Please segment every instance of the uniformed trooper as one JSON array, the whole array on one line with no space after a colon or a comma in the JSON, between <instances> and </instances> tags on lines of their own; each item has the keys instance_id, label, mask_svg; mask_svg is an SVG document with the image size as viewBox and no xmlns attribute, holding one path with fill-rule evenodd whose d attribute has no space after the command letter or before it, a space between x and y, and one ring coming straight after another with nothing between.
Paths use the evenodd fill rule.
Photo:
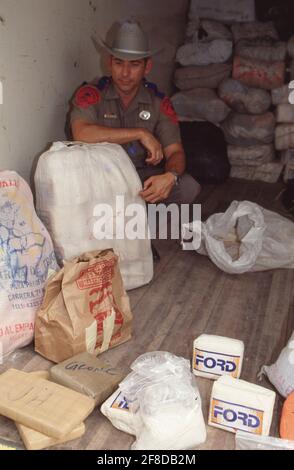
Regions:
<instances>
[{"instance_id":1,"label":"uniformed trooper","mask_svg":"<svg viewBox=\"0 0 294 470\"><path fill-rule=\"evenodd\" d=\"M109 142L119 144L124 147L134 164L143 184L143 188L139 195L148 203L192 203L200 192L200 185L189 175L185 171L185 156L181 140L180 132L176 114L168 97L158 91L157 86L144 79L152 68L151 56L158 51L150 51L147 36L142 30L139 24L133 21L122 22L111 47L102 41L103 45L110 54L109 61L111 76L102 78L95 82L83 85L75 94L70 118L73 140L89 143Z\"/></svg>"}]
</instances>

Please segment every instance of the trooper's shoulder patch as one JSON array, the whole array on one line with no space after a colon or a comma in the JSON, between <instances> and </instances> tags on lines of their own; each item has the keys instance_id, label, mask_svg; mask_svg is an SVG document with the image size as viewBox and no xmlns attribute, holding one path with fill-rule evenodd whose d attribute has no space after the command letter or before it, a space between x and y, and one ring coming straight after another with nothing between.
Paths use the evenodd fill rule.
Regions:
<instances>
[{"instance_id":1,"label":"trooper's shoulder patch","mask_svg":"<svg viewBox=\"0 0 294 470\"><path fill-rule=\"evenodd\" d=\"M160 110L160 111L170 119L173 124L177 124L178 123L178 119L177 115L175 111L172 103L168 97L164 97L164 98L161 103Z\"/></svg>"},{"instance_id":2,"label":"trooper's shoulder patch","mask_svg":"<svg viewBox=\"0 0 294 470\"><path fill-rule=\"evenodd\" d=\"M76 93L74 101L77 106L85 109L91 106L99 103L101 99L101 96L99 91L96 86L86 84L81 87Z\"/></svg>"},{"instance_id":3,"label":"trooper's shoulder patch","mask_svg":"<svg viewBox=\"0 0 294 470\"><path fill-rule=\"evenodd\" d=\"M104 76L98 81L97 86L97 88L101 91L102 91L108 87L111 82L111 77L105 76Z\"/></svg>"},{"instance_id":4,"label":"trooper's shoulder patch","mask_svg":"<svg viewBox=\"0 0 294 470\"><path fill-rule=\"evenodd\" d=\"M154 95L160 98L160 99L164 99L165 95L165 94L159 91L156 84L151 82L148 82L146 79L144 82L144 86L149 89L153 91Z\"/></svg>"}]
</instances>

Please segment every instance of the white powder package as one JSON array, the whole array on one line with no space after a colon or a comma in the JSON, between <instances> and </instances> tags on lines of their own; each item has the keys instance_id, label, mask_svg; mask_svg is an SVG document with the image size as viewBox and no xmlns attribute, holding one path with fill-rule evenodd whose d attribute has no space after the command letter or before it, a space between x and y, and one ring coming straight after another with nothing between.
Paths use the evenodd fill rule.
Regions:
<instances>
[{"instance_id":1,"label":"white powder package","mask_svg":"<svg viewBox=\"0 0 294 470\"><path fill-rule=\"evenodd\" d=\"M193 371L194 375L204 377L210 379L217 379L223 375L229 375L235 378L239 378L241 373L244 354L244 343L239 340L220 336L203 334L194 340L193 355Z\"/></svg>"},{"instance_id":2,"label":"white powder package","mask_svg":"<svg viewBox=\"0 0 294 470\"><path fill-rule=\"evenodd\" d=\"M238 430L258 435L268 436L271 425L276 394L272 391L260 386L245 381L228 376L222 376L214 383L211 396L209 416L208 424L234 433Z\"/></svg>"},{"instance_id":3,"label":"white powder package","mask_svg":"<svg viewBox=\"0 0 294 470\"><path fill-rule=\"evenodd\" d=\"M135 430L136 440L131 450L181 450L194 449L206 440L206 429L203 416L200 394L194 377L190 370L190 364L188 360L176 356L167 352L156 351L144 354L137 359L131 366L132 372L119 386L122 395L127 400L130 411L140 418L135 421Z\"/></svg>"}]
</instances>

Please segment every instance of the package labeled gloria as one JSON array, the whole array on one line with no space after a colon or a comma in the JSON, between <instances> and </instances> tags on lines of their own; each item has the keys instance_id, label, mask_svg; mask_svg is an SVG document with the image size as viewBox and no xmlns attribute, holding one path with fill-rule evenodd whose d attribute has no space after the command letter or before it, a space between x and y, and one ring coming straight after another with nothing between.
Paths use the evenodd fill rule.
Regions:
<instances>
[{"instance_id":1,"label":"package labeled gloria","mask_svg":"<svg viewBox=\"0 0 294 470\"><path fill-rule=\"evenodd\" d=\"M217 379L223 375L229 375L235 378L239 378L241 373L244 353L244 344L242 341L230 338L220 336L203 334L194 340L193 357L193 371L194 375L212 379Z\"/></svg>"},{"instance_id":2,"label":"package labeled gloria","mask_svg":"<svg viewBox=\"0 0 294 470\"><path fill-rule=\"evenodd\" d=\"M211 396L208 424L231 432L235 432L239 430L254 434L268 436L271 425L276 394L272 391L248 382L228 376L222 376L214 383Z\"/></svg>"},{"instance_id":3,"label":"package labeled gloria","mask_svg":"<svg viewBox=\"0 0 294 470\"><path fill-rule=\"evenodd\" d=\"M111 249L105 251L87 253L65 264L64 268L55 276L51 277L47 285L43 303L37 314L35 333L35 350L49 360L58 363L74 356L79 353L86 352L97 355L111 348L127 341L131 338L132 324L132 316L129 299L124 289L118 266L118 260Z\"/></svg>"},{"instance_id":4,"label":"package labeled gloria","mask_svg":"<svg viewBox=\"0 0 294 470\"><path fill-rule=\"evenodd\" d=\"M144 354L137 359L131 366L133 372L126 377L119 387L123 397L127 400L128 406L132 413L136 414L135 430L136 440L132 447L133 450L182 450L195 448L206 440L206 429L202 412L200 395L194 378L190 371L189 361L166 352L157 351Z\"/></svg>"},{"instance_id":5,"label":"package labeled gloria","mask_svg":"<svg viewBox=\"0 0 294 470\"><path fill-rule=\"evenodd\" d=\"M91 397L95 400L95 405L99 405L114 391L125 376L122 370L114 367L108 362L86 352L87 353L82 353L61 363L56 365L50 369L50 376L53 381L59 384L77 391Z\"/></svg>"}]
</instances>

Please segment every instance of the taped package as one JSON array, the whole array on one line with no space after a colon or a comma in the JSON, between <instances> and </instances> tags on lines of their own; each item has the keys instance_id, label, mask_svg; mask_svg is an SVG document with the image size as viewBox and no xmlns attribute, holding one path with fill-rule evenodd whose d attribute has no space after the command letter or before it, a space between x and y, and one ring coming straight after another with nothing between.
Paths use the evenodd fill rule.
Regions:
<instances>
[{"instance_id":1,"label":"taped package","mask_svg":"<svg viewBox=\"0 0 294 470\"><path fill-rule=\"evenodd\" d=\"M125 376L122 370L114 367L109 363L104 360L98 359L95 356L88 353L82 353L61 363L51 368L50 372L50 376L54 382L84 394L94 399L96 406L101 404L118 386Z\"/></svg>"},{"instance_id":2,"label":"taped package","mask_svg":"<svg viewBox=\"0 0 294 470\"><path fill-rule=\"evenodd\" d=\"M235 378L240 378L244 354L244 343L239 340L220 336L203 334L194 341L193 360L193 371L194 375L212 379L217 379L223 375L230 375Z\"/></svg>"},{"instance_id":3,"label":"taped package","mask_svg":"<svg viewBox=\"0 0 294 470\"><path fill-rule=\"evenodd\" d=\"M228 376L221 376L214 384L212 390L208 423L209 425L235 433L238 430L259 435L268 436L271 425L276 394L272 391L248 382Z\"/></svg>"},{"instance_id":4,"label":"taped package","mask_svg":"<svg viewBox=\"0 0 294 470\"><path fill-rule=\"evenodd\" d=\"M136 435L136 429L138 429L141 423L140 414L132 411L129 406L128 402L125 398L120 390L118 389L103 403L100 410L103 415L109 419L113 426L120 430L124 432L132 435Z\"/></svg>"},{"instance_id":5,"label":"taped package","mask_svg":"<svg viewBox=\"0 0 294 470\"><path fill-rule=\"evenodd\" d=\"M94 410L94 400L88 397L49 381L35 377L33 375L13 369L11 369L0 376L0 414L15 421L16 422L55 439L61 439L65 437L84 421L84 419Z\"/></svg>"}]
</instances>

